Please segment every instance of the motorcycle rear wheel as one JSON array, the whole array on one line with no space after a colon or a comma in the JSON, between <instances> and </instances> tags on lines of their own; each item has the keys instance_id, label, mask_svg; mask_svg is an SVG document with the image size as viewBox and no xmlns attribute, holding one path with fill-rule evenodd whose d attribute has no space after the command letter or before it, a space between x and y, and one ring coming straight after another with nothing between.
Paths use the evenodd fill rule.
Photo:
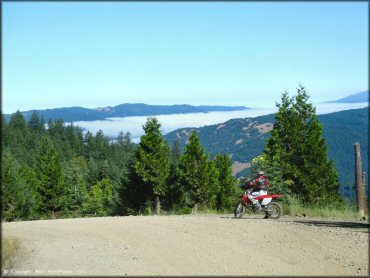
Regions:
<instances>
[{"instance_id":1,"label":"motorcycle rear wheel","mask_svg":"<svg viewBox=\"0 0 370 278\"><path fill-rule=\"evenodd\" d=\"M241 218L243 215L245 211L245 207L240 201L235 208L234 212L235 218Z\"/></svg>"},{"instance_id":2,"label":"motorcycle rear wheel","mask_svg":"<svg viewBox=\"0 0 370 278\"><path fill-rule=\"evenodd\" d=\"M267 205L266 218L273 219L279 219L282 214L282 208L280 204L276 202L271 202Z\"/></svg>"}]
</instances>

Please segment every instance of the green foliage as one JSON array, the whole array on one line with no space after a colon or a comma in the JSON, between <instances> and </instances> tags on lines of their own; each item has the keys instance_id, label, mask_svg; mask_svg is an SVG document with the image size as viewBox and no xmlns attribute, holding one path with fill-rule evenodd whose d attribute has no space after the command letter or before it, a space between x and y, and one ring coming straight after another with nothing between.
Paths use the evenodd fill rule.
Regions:
<instances>
[{"instance_id":1,"label":"green foliage","mask_svg":"<svg viewBox=\"0 0 370 278\"><path fill-rule=\"evenodd\" d=\"M167 186L168 186L164 200L164 208L168 210L179 210L177 209L181 204L182 200L181 200L183 193L183 188L181 185L179 178L179 171L178 167L180 162L181 153L181 149L179 140L176 140L171 148L170 155L170 167L169 176L167 180Z\"/></svg>"},{"instance_id":2,"label":"green foliage","mask_svg":"<svg viewBox=\"0 0 370 278\"><path fill-rule=\"evenodd\" d=\"M103 179L93 186L90 192L90 195L88 199L84 204L83 209L84 214L101 216L108 215L112 215L114 207L113 185L109 179Z\"/></svg>"},{"instance_id":3,"label":"green foliage","mask_svg":"<svg viewBox=\"0 0 370 278\"><path fill-rule=\"evenodd\" d=\"M27 187L27 181L32 179L32 174L27 172L18 162L8 149L5 149L2 158L2 168L1 175L2 193L1 191L2 199L2 219L8 221L26 219L34 214L36 193L32 191L32 188Z\"/></svg>"},{"instance_id":4,"label":"green foliage","mask_svg":"<svg viewBox=\"0 0 370 278\"><path fill-rule=\"evenodd\" d=\"M358 109L346 110L318 116L319 120L323 125L323 134L328 146L328 156L334 163L339 174L340 192L347 200L356 201L356 194L354 185L355 177L355 163L354 150L353 146L355 142L360 142L361 146L361 153L364 171L370 173L368 160L369 146L369 107ZM262 154L266 144L266 139L271 137L269 130L275 122L275 114L271 114L253 118L237 119L233 119L221 124L207 126L196 129L205 151L213 157L217 154L224 153L232 155L233 162L249 163L256 157ZM172 143L178 139L180 140L181 148L184 149L190 133L194 129L186 128L167 133L165 137ZM236 173L236 177L244 177L250 174L250 169L246 167L243 171ZM367 195L369 195L369 175L366 175L367 185ZM270 127L264 130L257 128L261 126Z\"/></svg>"},{"instance_id":5,"label":"green foliage","mask_svg":"<svg viewBox=\"0 0 370 278\"><path fill-rule=\"evenodd\" d=\"M282 103L277 105L279 110L276 116L276 121L271 132L271 138L267 140L265 152L266 161L271 171L278 175L281 182L288 184L292 193L298 196L307 204L322 205L333 202L341 202L339 191L338 175L334 167L333 162L328 159L327 148L326 142L323 136L322 126L319 121L315 112L315 108L308 101L309 96L304 87L300 86L294 98L289 98L286 92L282 94Z\"/></svg>"},{"instance_id":6,"label":"green foliage","mask_svg":"<svg viewBox=\"0 0 370 278\"><path fill-rule=\"evenodd\" d=\"M95 136L88 132L84 138L80 128L72 124L66 125L62 120L50 121L46 130L43 118L38 117L37 113L33 113L27 124L22 114L19 111L10 117L10 121L8 125L2 116L2 141L5 152L2 161L2 177L2 192L4 196L2 219L6 221L55 217L76 217L88 214L111 215L124 214L128 209L123 207L122 197L121 193L128 182L128 173L129 161L133 156L135 147L129 133L122 134L116 144L109 141L100 130Z\"/></svg>"},{"instance_id":7,"label":"green foliage","mask_svg":"<svg viewBox=\"0 0 370 278\"><path fill-rule=\"evenodd\" d=\"M69 163L64 163L62 168L63 172L63 179L65 183L68 196L69 203L67 204L65 209L69 211L76 211L80 212L80 209L84 203L88 201L89 196L88 195L87 181L86 179L88 172L88 166L85 158L80 156L73 158Z\"/></svg>"},{"instance_id":8,"label":"green foliage","mask_svg":"<svg viewBox=\"0 0 370 278\"><path fill-rule=\"evenodd\" d=\"M214 197L214 193L217 192L217 177L212 163L208 161L208 158L200 142L197 132L194 131L189 138L189 143L180 159L179 170L180 182L184 188L184 196L185 204L192 206L212 205Z\"/></svg>"},{"instance_id":9,"label":"green foliage","mask_svg":"<svg viewBox=\"0 0 370 278\"><path fill-rule=\"evenodd\" d=\"M37 161L38 162L37 169L37 175L39 182L37 187L37 191L40 196L40 202L38 205L38 210L40 214L52 214L54 215L59 212L63 209L63 205L65 194L64 187L63 189L62 171L59 154L57 152L52 142L49 137L44 136L41 140L41 146L39 155Z\"/></svg>"},{"instance_id":10,"label":"green foliage","mask_svg":"<svg viewBox=\"0 0 370 278\"><path fill-rule=\"evenodd\" d=\"M46 132L45 127L45 123L44 119L39 117L38 113L35 110L32 114L30 119L28 123L28 127L30 131L31 132L40 135L45 133Z\"/></svg>"},{"instance_id":11,"label":"green foliage","mask_svg":"<svg viewBox=\"0 0 370 278\"><path fill-rule=\"evenodd\" d=\"M135 169L138 176L142 181L143 183L152 188L153 192L156 197L161 197L165 195L167 189L166 186L166 182L169 175L170 166L169 153L169 148L166 141L164 139L160 129L160 124L156 118L154 117L148 119L144 127L145 134L142 136L135 155Z\"/></svg>"},{"instance_id":12,"label":"green foliage","mask_svg":"<svg viewBox=\"0 0 370 278\"><path fill-rule=\"evenodd\" d=\"M216 199L216 209L221 210L231 211L234 209L236 196L238 193L238 188L236 183L236 179L232 176L232 162L229 156L225 154L221 155L216 155L213 161L214 166L217 172L217 184L219 185L217 194Z\"/></svg>"},{"instance_id":13,"label":"green foliage","mask_svg":"<svg viewBox=\"0 0 370 278\"><path fill-rule=\"evenodd\" d=\"M27 124L20 112L12 116L12 124L2 122L3 142L6 152L6 159L2 159L2 167L8 171L2 172L2 184L13 184L2 188L4 198L2 219L8 221L22 219L33 219L55 217L68 217L143 214L152 214L158 207L157 198L159 197L165 213L189 213L196 207L201 212L213 212L218 211L231 212L239 190L231 169L232 161L228 155L214 155L212 160L203 147L197 132L193 132L183 154L180 141L174 141L171 151L161 133L159 121L150 117L144 127L145 133L138 146L132 143L130 134L120 132L116 141L111 141L99 130L95 135L89 132L83 135L81 129L72 124L66 125L62 120L50 121L46 130L42 121L35 112ZM283 180L282 170L275 166L257 160L253 164L252 173L259 167L267 170L271 178L270 191L286 194L293 184L293 180ZM251 136L258 135L262 142L265 135L258 130L259 123L248 120L240 120L240 125L250 125L249 129L243 129ZM320 143L320 132L309 140ZM253 148L254 144L246 144L246 148ZM306 160L312 159L307 155Z\"/></svg>"}]
</instances>

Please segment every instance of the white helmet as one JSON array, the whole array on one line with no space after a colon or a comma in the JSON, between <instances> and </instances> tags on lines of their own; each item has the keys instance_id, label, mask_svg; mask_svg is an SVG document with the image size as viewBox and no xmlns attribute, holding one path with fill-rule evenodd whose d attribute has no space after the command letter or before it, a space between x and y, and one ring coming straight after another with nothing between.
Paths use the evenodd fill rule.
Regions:
<instances>
[{"instance_id":1,"label":"white helmet","mask_svg":"<svg viewBox=\"0 0 370 278\"><path fill-rule=\"evenodd\" d=\"M265 175L264 171L259 171L259 175Z\"/></svg>"}]
</instances>

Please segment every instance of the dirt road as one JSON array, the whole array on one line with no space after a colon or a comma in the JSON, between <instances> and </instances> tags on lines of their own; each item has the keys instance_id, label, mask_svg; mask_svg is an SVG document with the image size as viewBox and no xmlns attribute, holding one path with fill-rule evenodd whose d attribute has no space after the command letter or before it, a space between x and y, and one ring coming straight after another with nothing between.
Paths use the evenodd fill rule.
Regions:
<instances>
[{"instance_id":1,"label":"dirt road","mask_svg":"<svg viewBox=\"0 0 370 278\"><path fill-rule=\"evenodd\" d=\"M142 216L89 218L2 223L3 236L13 236L19 238L22 244L13 269L2 270L5 275L105 275L231 275L283 275L305 276L310 275L338 275L342 276L355 275L367 276L369 272L368 259L369 224L364 222L339 220L296 218L284 217L278 220L263 219L259 216L248 216L241 219L234 219L229 215L188 215L184 216Z\"/></svg>"}]
</instances>

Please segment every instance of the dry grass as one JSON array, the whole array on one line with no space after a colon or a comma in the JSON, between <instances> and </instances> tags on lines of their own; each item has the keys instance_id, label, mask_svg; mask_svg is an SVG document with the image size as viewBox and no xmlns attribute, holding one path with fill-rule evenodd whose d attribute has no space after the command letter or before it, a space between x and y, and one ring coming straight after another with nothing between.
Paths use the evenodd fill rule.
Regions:
<instances>
[{"instance_id":1,"label":"dry grass","mask_svg":"<svg viewBox=\"0 0 370 278\"><path fill-rule=\"evenodd\" d=\"M337 208L326 206L328 207L313 207L315 206L309 207L303 206L299 201L293 198L289 198L289 203L290 203L287 207L286 205L284 213L292 216L301 215L307 215L310 217L336 218L353 219L358 219L360 218L359 214L356 210L351 208L347 206L343 208Z\"/></svg>"},{"instance_id":2,"label":"dry grass","mask_svg":"<svg viewBox=\"0 0 370 278\"><path fill-rule=\"evenodd\" d=\"M238 173L242 171L247 168L250 168L251 167L251 163L247 162L249 163L242 163L238 161L237 161L232 164L232 171L234 176Z\"/></svg>"},{"instance_id":3,"label":"dry grass","mask_svg":"<svg viewBox=\"0 0 370 278\"><path fill-rule=\"evenodd\" d=\"M2 254L2 268L4 269L8 269L12 268L14 261L13 261L20 247L20 240L16 238L12 237L3 236L2 241L2 246L1 250Z\"/></svg>"}]
</instances>

